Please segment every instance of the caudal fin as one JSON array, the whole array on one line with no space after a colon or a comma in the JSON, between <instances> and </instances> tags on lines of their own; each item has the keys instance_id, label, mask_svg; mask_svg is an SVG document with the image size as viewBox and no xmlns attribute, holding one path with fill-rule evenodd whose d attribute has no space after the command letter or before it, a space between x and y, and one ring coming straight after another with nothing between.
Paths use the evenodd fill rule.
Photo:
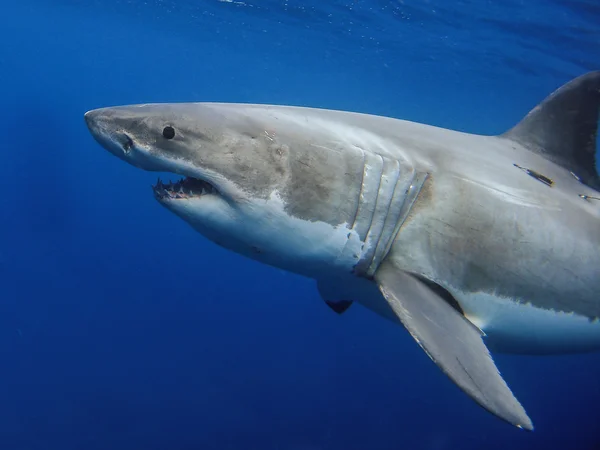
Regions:
<instances>
[{"instance_id":1,"label":"caudal fin","mask_svg":"<svg viewBox=\"0 0 600 450\"><path fill-rule=\"evenodd\" d=\"M600 190L600 177L598 172L596 156L597 150L596 146L600 105L600 70L583 75L570 81L551 94L547 98L528 113L516 126L500 136L515 141L532 151L539 154L576 174L582 182L595 189Z\"/></svg>"}]
</instances>

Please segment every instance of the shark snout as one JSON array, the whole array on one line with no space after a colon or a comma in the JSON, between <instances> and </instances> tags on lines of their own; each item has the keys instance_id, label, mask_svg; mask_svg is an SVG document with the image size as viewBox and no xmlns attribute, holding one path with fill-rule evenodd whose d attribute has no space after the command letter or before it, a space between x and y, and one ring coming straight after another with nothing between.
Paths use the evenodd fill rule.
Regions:
<instances>
[{"instance_id":1,"label":"shark snout","mask_svg":"<svg viewBox=\"0 0 600 450\"><path fill-rule=\"evenodd\" d=\"M89 127L91 130L95 123L95 121L99 114L99 110L89 110L91 111L87 111L84 115L84 118L88 127Z\"/></svg>"},{"instance_id":2,"label":"shark snout","mask_svg":"<svg viewBox=\"0 0 600 450\"><path fill-rule=\"evenodd\" d=\"M133 139L124 131L119 129L112 117L108 108L89 110L83 115L87 126L94 139L103 147L119 158L124 159L133 147L134 145Z\"/></svg>"},{"instance_id":3,"label":"shark snout","mask_svg":"<svg viewBox=\"0 0 600 450\"><path fill-rule=\"evenodd\" d=\"M110 133L109 121L107 119L106 114L103 114L103 109L98 109L94 110L91 110L85 113L84 116L85 121L88 128L93 137L102 145L106 147L107 141L110 137L112 133Z\"/></svg>"},{"instance_id":4,"label":"shark snout","mask_svg":"<svg viewBox=\"0 0 600 450\"><path fill-rule=\"evenodd\" d=\"M104 109L94 109L96 110L91 110L85 113L84 116L85 121L88 128L94 137L98 136L102 131L106 129L107 122L105 113L103 113Z\"/></svg>"}]
</instances>

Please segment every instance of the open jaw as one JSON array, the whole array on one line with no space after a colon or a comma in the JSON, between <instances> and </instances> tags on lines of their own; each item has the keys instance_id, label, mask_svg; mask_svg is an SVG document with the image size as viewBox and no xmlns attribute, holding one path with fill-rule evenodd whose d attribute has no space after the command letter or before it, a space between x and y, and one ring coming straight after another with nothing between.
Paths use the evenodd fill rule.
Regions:
<instances>
[{"instance_id":1,"label":"open jaw","mask_svg":"<svg viewBox=\"0 0 600 450\"><path fill-rule=\"evenodd\" d=\"M192 177L185 177L176 182L163 183L159 178L156 184L152 186L155 197L159 200L172 200L196 198L208 195L213 195L218 194L217 189L208 182Z\"/></svg>"}]
</instances>

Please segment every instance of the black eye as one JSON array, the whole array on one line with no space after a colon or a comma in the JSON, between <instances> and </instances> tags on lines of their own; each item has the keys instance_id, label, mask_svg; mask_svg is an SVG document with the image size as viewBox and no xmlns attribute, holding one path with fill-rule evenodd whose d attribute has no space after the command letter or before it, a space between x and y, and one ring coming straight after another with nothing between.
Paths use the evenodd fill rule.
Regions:
<instances>
[{"instance_id":1,"label":"black eye","mask_svg":"<svg viewBox=\"0 0 600 450\"><path fill-rule=\"evenodd\" d=\"M162 134L165 139L173 139L175 135L175 132L174 128L170 126L166 126L163 130Z\"/></svg>"}]
</instances>

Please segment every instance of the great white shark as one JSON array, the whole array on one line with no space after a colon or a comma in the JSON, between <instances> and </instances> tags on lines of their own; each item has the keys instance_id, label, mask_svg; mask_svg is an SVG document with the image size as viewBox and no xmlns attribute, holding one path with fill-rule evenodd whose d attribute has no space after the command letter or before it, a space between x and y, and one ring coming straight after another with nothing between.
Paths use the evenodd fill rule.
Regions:
<instances>
[{"instance_id":1,"label":"great white shark","mask_svg":"<svg viewBox=\"0 0 600 450\"><path fill-rule=\"evenodd\" d=\"M497 136L477 135L392 118L349 112L290 106L218 103L184 103L129 105L94 109L84 115L93 138L112 154L134 166L149 171L169 172L184 177L175 183L157 182L152 191L158 202L215 243L249 258L314 279L322 298L336 313L343 313L354 301L405 327L436 365L477 403L500 418L523 429L533 430L533 423L500 374L489 351L534 354L550 354L593 351L600 348L600 179L595 161L600 99L600 71L588 73L568 82L542 101L511 129Z\"/></svg>"}]
</instances>

